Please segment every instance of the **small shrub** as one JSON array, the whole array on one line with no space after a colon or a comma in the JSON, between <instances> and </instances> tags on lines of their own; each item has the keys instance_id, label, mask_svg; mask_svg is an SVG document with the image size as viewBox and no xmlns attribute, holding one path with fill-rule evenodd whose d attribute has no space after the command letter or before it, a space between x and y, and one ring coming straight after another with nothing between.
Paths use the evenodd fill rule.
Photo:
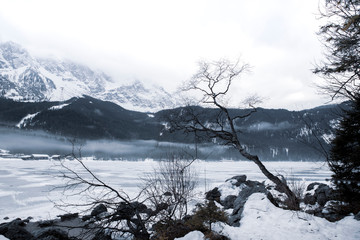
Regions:
<instances>
[{"instance_id":1,"label":"small shrub","mask_svg":"<svg viewBox=\"0 0 360 240\"><path fill-rule=\"evenodd\" d=\"M346 202L343 197L344 196L340 196L340 201L335 204L332 206L336 213L343 216L346 216L350 214L357 214L359 211L360 213L360 201L358 201Z\"/></svg>"},{"instance_id":2,"label":"small shrub","mask_svg":"<svg viewBox=\"0 0 360 240\"><path fill-rule=\"evenodd\" d=\"M304 198L305 186L305 182L303 181L298 180L293 176L289 178L286 181L290 189L300 201L302 199Z\"/></svg>"},{"instance_id":3,"label":"small shrub","mask_svg":"<svg viewBox=\"0 0 360 240\"><path fill-rule=\"evenodd\" d=\"M200 231L204 233L207 239L214 240L224 240L229 239L216 233L212 232L212 224L216 222L227 222L227 217L224 211L217 207L214 201L208 201L204 204L199 204L193 215L187 216L181 220L172 220L170 219L166 221L158 222L152 226L155 233L151 239L158 240L171 240L175 238L183 237L188 233L196 230Z\"/></svg>"},{"instance_id":4,"label":"small shrub","mask_svg":"<svg viewBox=\"0 0 360 240\"><path fill-rule=\"evenodd\" d=\"M181 220L176 220L168 219L170 220L155 223L153 226L153 231L154 229L155 233L152 239L161 240L171 240L175 238L179 238L184 236L188 233L192 231L192 229Z\"/></svg>"},{"instance_id":5,"label":"small shrub","mask_svg":"<svg viewBox=\"0 0 360 240\"><path fill-rule=\"evenodd\" d=\"M190 226L193 226L194 230L198 230L203 232L212 231L212 224L216 222L225 222L227 221L227 217L224 211L218 208L215 203L214 201L208 201L204 204L199 204L194 214L187 222Z\"/></svg>"}]
</instances>

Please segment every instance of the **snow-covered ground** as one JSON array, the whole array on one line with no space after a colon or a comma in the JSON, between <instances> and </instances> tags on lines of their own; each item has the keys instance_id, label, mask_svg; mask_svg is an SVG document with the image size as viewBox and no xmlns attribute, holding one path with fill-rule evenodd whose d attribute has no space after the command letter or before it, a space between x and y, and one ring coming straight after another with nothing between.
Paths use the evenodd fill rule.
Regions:
<instances>
[{"instance_id":1,"label":"snow-covered ground","mask_svg":"<svg viewBox=\"0 0 360 240\"><path fill-rule=\"evenodd\" d=\"M355 220L353 216L347 217L337 222L332 223L325 219L304 213L285 210L275 207L267 198L264 193L255 193L249 197L244 207L243 217L240 222L240 227L234 227L221 223L214 223L213 230L226 236L233 240L243 239L250 240L285 240L289 239L294 240L333 240L338 239L345 240L356 240L360 239L360 221ZM181 238L177 238L177 240L204 240L204 235L200 232L194 231Z\"/></svg>"},{"instance_id":2,"label":"snow-covered ground","mask_svg":"<svg viewBox=\"0 0 360 240\"><path fill-rule=\"evenodd\" d=\"M336 223L331 223L325 220L310 215L283 210L275 207L262 194L253 194L245 205L244 214L240 227L236 228L219 224L215 229L233 239L347 239L360 239L360 222L354 220L351 216ZM60 168L57 161L25 161L17 159L0 159L0 223L6 216L11 220L17 217L24 218L31 216L36 219L50 219L63 212L53 207L52 201L58 201L62 196L60 190L49 192L53 187L61 184L61 179L57 178ZM98 176L104 181L118 189L122 189L131 196L135 196L138 192L142 177L147 173L151 172L153 168L157 166L157 162L151 160L139 161L103 161L85 160L86 165ZM246 161L196 161L193 166L196 170L199 178L199 184L197 192L200 199L204 192L222 184L225 180L237 175L246 174L250 180L256 180L263 181L265 178L254 163ZM331 173L323 162L264 162L270 171L284 175L287 179L302 181L306 184L310 182L324 182L330 177ZM200 232L191 234L183 239L203 239ZM69 167L76 161L68 161Z\"/></svg>"},{"instance_id":3,"label":"snow-covered ground","mask_svg":"<svg viewBox=\"0 0 360 240\"><path fill-rule=\"evenodd\" d=\"M56 191L48 192L53 188L61 183L61 179L57 177L61 168L58 161L34 160L27 161L16 159L0 159L0 220L6 217L12 218L19 217L24 218L31 216L37 219L45 219L53 217L61 213L60 210L53 208L53 204L50 200L59 200L62 196L60 191ZM145 174L150 172L157 166L157 162L152 160L138 161L113 161L85 160L86 165L103 180L110 185L123 190L131 196L135 196L139 191L140 178L145 176ZM263 181L265 178L254 163L246 161L196 161L193 166L197 173L199 184L197 190L199 196L206 191L223 184L225 180L237 175L246 174L250 180L256 180ZM281 174L289 178L304 181L313 181L324 182L331 174L325 164L321 162L266 162L265 164L272 172ZM67 163L70 167L76 161L68 161Z\"/></svg>"}]
</instances>

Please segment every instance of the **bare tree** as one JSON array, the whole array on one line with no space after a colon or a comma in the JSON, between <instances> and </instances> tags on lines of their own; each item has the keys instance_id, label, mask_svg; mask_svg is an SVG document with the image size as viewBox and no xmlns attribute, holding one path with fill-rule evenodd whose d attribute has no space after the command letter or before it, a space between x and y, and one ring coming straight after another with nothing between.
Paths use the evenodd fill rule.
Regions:
<instances>
[{"instance_id":1,"label":"bare tree","mask_svg":"<svg viewBox=\"0 0 360 240\"><path fill-rule=\"evenodd\" d=\"M192 133L203 138L210 139L219 139L223 144L232 146L239 151L240 154L247 159L253 161L267 178L276 184L278 188L287 195L288 201L288 208L298 210L299 208L299 201L295 194L290 189L286 183L282 181L276 176L267 170L267 169L260 160L258 156L249 153L241 141L241 132L236 124L237 120L243 119L249 116L257 110L253 105L259 101L258 97L249 98L248 103L250 107L243 115L238 115L233 111L225 106L224 99L229 92L233 82L239 79L240 75L250 67L245 64L240 64L239 62L233 63L227 60L222 60L214 62L200 62L198 71L186 85L184 89L188 91L194 90L201 95L201 104L212 107L216 107L217 111L213 118L209 120L209 116L203 114L199 107L190 106L174 110L169 117L170 124L172 130L182 130L186 133Z\"/></svg>"},{"instance_id":2,"label":"bare tree","mask_svg":"<svg viewBox=\"0 0 360 240\"><path fill-rule=\"evenodd\" d=\"M196 172L191 168L191 164L197 159L189 159L184 156L180 156L175 154L169 154L167 158L158 162L158 167L144 177L142 186L143 192L151 206L154 208L165 203L168 206L166 210L162 212L159 220L167 220L171 219L173 220L182 219L188 212L188 201L193 197L193 193L197 183Z\"/></svg>"},{"instance_id":3,"label":"bare tree","mask_svg":"<svg viewBox=\"0 0 360 240\"><path fill-rule=\"evenodd\" d=\"M159 168L154 171L143 178L143 185L138 195L134 197L130 197L127 193L110 185L97 176L84 162L82 156L82 144L73 139L68 139L72 144L72 153L64 157L72 160L63 160L59 162L61 168L60 172L60 176L64 181L64 185L53 188L56 190L62 190L63 199L54 202L56 207L67 211L80 210L85 214L93 210L100 205L104 205L108 211L100 216L94 216L90 217L90 221L75 227L69 225L69 228L78 228L82 229L82 236L87 237L106 232L116 236L131 236L137 239L150 239L150 234L148 230L153 224L166 219L180 219L187 214L188 201L192 196L193 191L197 183L195 174L190 166L197 158L190 158L191 154L184 151L182 155L169 154L164 161L159 162Z\"/></svg>"},{"instance_id":4,"label":"bare tree","mask_svg":"<svg viewBox=\"0 0 360 240\"><path fill-rule=\"evenodd\" d=\"M125 235L129 234L136 239L149 239L150 235L148 231L149 225L162 209L149 209L146 205L139 201L139 195L131 198L123 191L115 188L101 180L84 162L81 156L81 146L75 148L76 143L73 141L73 152L65 157L70 157L73 161L62 160L60 163L61 169L60 176L64 181L63 185L55 188L55 190L62 189L63 199L54 203L56 207L67 210L72 209L79 209L86 213L92 210L97 206L101 204L107 207L107 213L100 217L95 216L94 223L92 222L80 227L93 233L96 232L109 232L116 235Z\"/></svg>"}]
</instances>

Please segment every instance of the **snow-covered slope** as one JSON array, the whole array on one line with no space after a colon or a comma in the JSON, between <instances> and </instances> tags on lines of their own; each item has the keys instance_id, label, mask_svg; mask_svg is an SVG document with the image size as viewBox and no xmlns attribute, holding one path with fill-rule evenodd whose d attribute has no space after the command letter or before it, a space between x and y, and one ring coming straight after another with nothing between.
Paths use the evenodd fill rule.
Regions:
<instances>
[{"instance_id":1,"label":"snow-covered slope","mask_svg":"<svg viewBox=\"0 0 360 240\"><path fill-rule=\"evenodd\" d=\"M155 110L160 110L168 108L173 108L179 105L177 98L173 95L167 92L164 88L160 87L153 86L152 88L146 88L140 81L136 81L130 85L125 85L100 93L99 98L103 100L110 101L114 102L123 107L127 109L136 110L140 110L150 112L155 112Z\"/></svg>"},{"instance_id":2,"label":"snow-covered slope","mask_svg":"<svg viewBox=\"0 0 360 240\"><path fill-rule=\"evenodd\" d=\"M46 100L59 101L63 101L73 97L78 97L83 95L87 95L104 100L111 101L131 110L154 112L166 108L171 108L177 105L175 98L161 87L153 85L149 87L145 87L140 81L136 81L132 84L125 85L114 81L111 77L100 71L93 70L86 66L74 63L70 61L51 59L41 59L31 56L26 50L16 43L10 42L0 43L0 96L13 99L27 101L42 101Z\"/></svg>"},{"instance_id":3,"label":"snow-covered slope","mask_svg":"<svg viewBox=\"0 0 360 240\"><path fill-rule=\"evenodd\" d=\"M330 222L325 219L317 217L301 212L295 212L275 207L262 193L254 193L247 201L244 207L243 217L241 221L240 227L233 227L223 223L214 223L213 230L227 237L232 240L244 239L265 240L283 240L287 239L300 240L332 240L338 239L357 240L360 236L360 223L352 215L336 222ZM181 238L176 238L176 240L202 240L206 237L200 232L194 231Z\"/></svg>"}]
</instances>

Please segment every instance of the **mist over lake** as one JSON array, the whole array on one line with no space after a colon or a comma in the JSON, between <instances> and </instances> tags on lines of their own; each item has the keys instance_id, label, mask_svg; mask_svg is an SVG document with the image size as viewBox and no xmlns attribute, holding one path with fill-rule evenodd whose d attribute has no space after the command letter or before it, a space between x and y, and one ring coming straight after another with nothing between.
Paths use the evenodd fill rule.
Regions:
<instances>
[{"instance_id":1,"label":"mist over lake","mask_svg":"<svg viewBox=\"0 0 360 240\"><path fill-rule=\"evenodd\" d=\"M154 159L162 159L166 158L171 154L181 155L191 159L197 154L198 159L211 160L216 160L228 159L237 160L245 160L233 147L214 143L200 143L195 146L195 143L187 143L171 142L152 140L111 140L107 139L93 140L87 140L61 136L52 134L38 130L22 130L11 128L0 127L0 149L8 150L13 154L42 154L55 155L53 154L66 155L71 154L73 150L79 155L79 149L82 156L93 157L100 159L127 160L134 160L151 158ZM307 153L299 154L294 155L294 158L288 158L289 148L280 148L274 147L266 150L261 150L259 153L263 161L324 161L323 156L319 153L307 155ZM313 152L315 151L305 144L297 143L305 149L309 149ZM249 150L255 150L250 146Z\"/></svg>"}]
</instances>

